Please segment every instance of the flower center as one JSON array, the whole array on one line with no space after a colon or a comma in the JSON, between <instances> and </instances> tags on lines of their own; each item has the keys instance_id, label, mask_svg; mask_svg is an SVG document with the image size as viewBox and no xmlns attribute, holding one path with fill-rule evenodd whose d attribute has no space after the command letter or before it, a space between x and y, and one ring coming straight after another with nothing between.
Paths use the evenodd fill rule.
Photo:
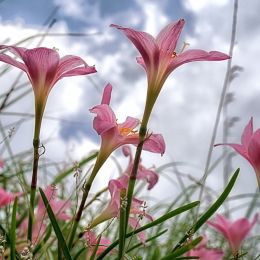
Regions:
<instances>
[{"instance_id":1,"label":"flower center","mask_svg":"<svg viewBox=\"0 0 260 260\"><path fill-rule=\"evenodd\" d=\"M125 127L121 127L123 128L119 128L119 130L120 134L125 135L134 134L138 131L132 130L131 128Z\"/></svg>"},{"instance_id":2,"label":"flower center","mask_svg":"<svg viewBox=\"0 0 260 260\"><path fill-rule=\"evenodd\" d=\"M182 48L178 54L177 53L176 51L173 52L171 56L173 58L177 57L179 54L183 53L186 48L187 50L187 48L190 44L186 42L183 42L183 44Z\"/></svg>"}]
</instances>

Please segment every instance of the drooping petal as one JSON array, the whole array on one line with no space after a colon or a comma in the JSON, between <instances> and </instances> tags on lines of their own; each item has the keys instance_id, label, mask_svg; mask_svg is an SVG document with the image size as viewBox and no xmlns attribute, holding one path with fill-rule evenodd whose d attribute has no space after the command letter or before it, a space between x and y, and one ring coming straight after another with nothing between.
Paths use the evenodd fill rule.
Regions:
<instances>
[{"instance_id":1,"label":"drooping petal","mask_svg":"<svg viewBox=\"0 0 260 260\"><path fill-rule=\"evenodd\" d=\"M96 106L91 109L90 110L91 113L95 113L96 115L96 116L93 121L93 126L99 135L101 135L109 130L114 127L117 127L116 119L115 115L113 111L109 106L105 104L101 104L101 105Z\"/></svg>"},{"instance_id":2,"label":"drooping petal","mask_svg":"<svg viewBox=\"0 0 260 260\"><path fill-rule=\"evenodd\" d=\"M148 190L151 190L155 185L158 182L159 178L158 174L155 172L151 170L147 169L141 165L140 165L138 169L137 175L137 179L145 179L148 183Z\"/></svg>"},{"instance_id":3,"label":"drooping petal","mask_svg":"<svg viewBox=\"0 0 260 260\"><path fill-rule=\"evenodd\" d=\"M248 147L250 140L253 134L253 119L252 116L245 128L241 137L241 142L244 147Z\"/></svg>"},{"instance_id":4,"label":"drooping petal","mask_svg":"<svg viewBox=\"0 0 260 260\"><path fill-rule=\"evenodd\" d=\"M27 49L22 47L20 47L9 45L0 45L0 50L3 49L7 49L11 52L17 56L21 59L23 60L24 54Z\"/></svg>"},{"instance_id":5,"label":"drooping petal","mask_svg":"<svg viewBox=\"0 0 260 260\"><path fill-rule=\"evenodd\" d=\"M112 91L112 86L109 82L105 87L103 93L101 104L105 104L109 105L110 103Z\"/></svg>"},{"instance_id":6,"label":"drooping petal","mask_svg":"<svg viewBox=\"0 0 260 260\"><path fill-rule=\"evenodd\" d=\"M160 153L162 156L165 152L165 144L163 136L160 134L151 134L145 141L143 147L143 149L148 151L156 153Z\"/></svg>"},{"instance_id":7,"label":"drooping petal","mask_svg":"<svg viewBox=\"0 0 260 260\"><path fill-rule=\"evenodd\" d=\"M163 56L167 54L171 55L174 51L176 48L177 42L178 40L185 23L184 19L180 19L179 21L175 22L173 22L168 25L163 29L160 32L156 38L156 43L158 44L160 51L160 56Z\"/></svg>"},{"instance_id":8,"label":"drooping petal","mask_svg":"<svg viewBox=\"0 0 260 260\"><path fill-rule=\"evenodd\" d=\"M2 53L1 55L0 53L0 61L4 62L8 64L16 67L26 72L27 72L27 70L26 66L22 63L7 55Z\"/></svg>"}]
</instances>

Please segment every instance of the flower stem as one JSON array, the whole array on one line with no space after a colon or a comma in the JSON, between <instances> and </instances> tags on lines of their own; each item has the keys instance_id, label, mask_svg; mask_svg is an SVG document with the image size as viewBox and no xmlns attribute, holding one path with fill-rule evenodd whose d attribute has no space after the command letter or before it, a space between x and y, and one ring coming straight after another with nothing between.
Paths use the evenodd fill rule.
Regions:
<instances>
[{"instance_id":1,"label":"flower stem","mask_svg":"<svg viewBox=\"0 0 260 260\"><path fill-rule=\"evenodd\" d=\"M30 196L29 213L28 224L27 239L28 241L32 241L32 233L34 217L34 207L37 184L37 181L38 165L40 154L39 155L40 137L40 131L42 119L43 114L45 106L45 102L41 103L42 102L36 102L35 105L35 126L34 130L33 147L33 166L31 183Z\"/></svg>"},{"instance_id":2,"label":"flower stem","mask_svg":"<svg viewBox=\"0 0 260 260\"><path fill-rule=\"evenodd\" d=\"M83 190L83 194L80 205L73 221L72 227L69 238L68 242L68 246L70 250L71 249L73 245L73 243L77 228L83 212L87 198L93 182L99 170L109 155L102 154L102 153L101 149L98 155L98 156L91 174L89 178L84 184L82 190Z\"/></svg>"},{"instance_id":3,"label":"flower stem","mask_svg":"<svg viewBox=\"0 0 260 260\"><path fill-rule=\"evenodd\" d=\"M157 98L157 96L153 96L149 95L151 96L147 96L146 103L143 116L142 121L139 132L139 143L136 149L136 150L133 167L131 172L130 175L127 192L127 203L125 213L125 231L122 236L119 237L119 240L123 240L118 242L122 245L125 246L125 239L126 239L125 235L127 232L128 223L130 212L132 200L133 197L135 184L137 176L138 168L140 161L142 151L144 142L147 135L147 125L154 105ZM121 251L124 252L124 248L121 248Z\"/></svg>"}]
</instances>

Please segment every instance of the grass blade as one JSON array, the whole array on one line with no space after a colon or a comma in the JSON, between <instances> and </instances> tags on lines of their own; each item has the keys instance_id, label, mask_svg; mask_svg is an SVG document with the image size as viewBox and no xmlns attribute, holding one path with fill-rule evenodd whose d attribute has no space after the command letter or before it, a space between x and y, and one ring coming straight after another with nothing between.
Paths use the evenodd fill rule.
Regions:
<instances>
[{"instance_id":1,"label":"grass blade","mask_svg":"<svg viewBox=\"0 0 260 260\"><path fill-rule=\"evenodd\" d=\"M64 238L58 224L54 214L48 201L42 189L40 187L39 189L40 193L45 206L50 220L57 238L58 239L58 243L61 248L62 251L65 259L68 260L72 260L72 258L70 254Z\"/></svg>"},{"instance_id":2,"label":"grass blade","mask_svg":"<svg viewBox=\"0 0 260 260\"><path fill-rule=\"evenodd\" d=\"M151 222L137 229L126 234L126 238L130 237L156 225L157 225L173 217L186 211L191 209L196 206L201 202L197 201L196 201L191 203L180 207L162 216L154 221ZM99 255L99 257L97 257L97 260L100 260L104 258L112 249L118 245L119 241L120 240L116 240L105 250L104 250L102 254Z\"/></svg>"},{"instance_id":3,"label":"grass blade","mask_svg":"<svg viewBox=\"0 0 260 260\"><path fill-rule=\"evenodd\" d=\"M232 189L238 176L240 169L238 168L233 175L228 184L223 192L213 205L203 214L189 231L185 233L185 235L174 248L172 251L173 252L182 246L183 243L188 239L189 239L190 235L195 233L210 217L214 214L223 203L228 196Z\"/></svg>"},{"instance_id":4,"label":"grass blade","mask_svg":"<svg viewBox=\"0 0 260 260\"><path fill-rule=\"evenodd\" d=\"M16 221L17 203L17 196L14 201L12 212L11 222L10 235L10 258L11 260L15 260L16 259L15 255L16 256L15 248L16 242Z\"/></svg>"}]
</instances>

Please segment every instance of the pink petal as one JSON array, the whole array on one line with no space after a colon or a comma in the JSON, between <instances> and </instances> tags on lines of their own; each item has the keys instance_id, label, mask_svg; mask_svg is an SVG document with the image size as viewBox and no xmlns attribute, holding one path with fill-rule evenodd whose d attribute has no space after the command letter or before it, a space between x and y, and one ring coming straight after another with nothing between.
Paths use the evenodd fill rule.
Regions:
<instances>
[{"instance_id":1,"label":"pink petal","mask_svg":"<svg viewBox=\"0 0 260 260\"><path fill-rule=\"evenodd\" d=\"M11 57L7 55L2 53L1 55L0 53L0 61L2 61L6 63L16 67L26 72L27 72L27 70L26 66L22 63ZM24 48L14 46L4 45L0 45L0 50L3 49L7 49L14 54L20 58L23 59L24 53L27 50Z\"/></svg>"},{"instance_id":2,"label":"pink petal","mask_svg":"<svg viewBox=\"0 0 260 260\"><path fill-rule=\"evenodd\" d=\"M227 145L231 147L237 152L241 155L251 163L251 161L248 154L248 150L243 146L241 144L227 143L226 144L225 143L221 144L217 144L213 146L226 145Z\"/></svg>"},{"instance_id":3,"label":"pink petal","mask_svg":"<svg viewBox=\"0 0 260 260\"><path fill-rule=\"evenodd\" d=\"M140 121L138 119L131 117L128 116L125 121L126 122L124 122L120 124L118 124L119 131L123 133L121 134L128 134L140 124Z\"/></svg>"},{"instance_id":4,"label":"pink petal","mask_svg":"<svg viewBox=\"0 0 260 260\"><path fill-rule=\"evenodd\" d=\"M151 134L145 141L143 147L143 149L148 151L156 153L161 153L159 154L163 155L165 151L165 143L162 135L160 134Z\"/></svg>"},{"instance_id":5,"label":"pink petal","mask_svg":"<svg viewBox=\"0 0 260 260\"><path fill-rule=\"evenodd\" d=\"M139 220L138 220L134 218L130 217L128 223L129 221L129 225L135 230L140 227ZM137 234L138 236L138 237L142 243L145 243L146 239L146 235L144 231L141 232Z\"/></svg>"},{"instance_id":6,"label":"pink petal","mask_svg":"<svg viewBox=\"0 0 260 260\"><path fill-rule=\"evenodd\" d=\"M130 146L126 145L122 147L122 149L124 156L128 157L129 155L130 157L130 163L132 160L131 161L132 155Z\"/></svg>"},{"instance_id":7,"label":"pink petal","mask_svg":"<svg viewBox=\"0 0 260 260\"><path fill-rule=\"evenodd\" d=\"M195 49L192 50L188 50L180 54L173 58L172 59L171 64L170 62L169 67L167 70L167 74L168 74L173 70L183 64L195 61L219 61L229 59L231 57L223 53L215 51L207 52L203 50Z\"/></svg>"},{"instance_id":8,"label":"pink petal","mask_svg":"<svg viewBox=\"0 0 260 260\"><path fill-rule=\"evenodd\" d=\"M260 173L260 129L258 129L253 135L248 145L248 155L253 166L257 174ZM259 179L259 176L258 177Z\"/></svg>"},{"instance_id":9,"label":"pink petal","mask_svg":"<svg viewBox=\"0 0 260 260\"><path fill-rule=\"evenodd\" d=\"M159 49L153 36L145 32L139 31L137 31L133 29L127 28L117 25L112 24L111 26L121 30L136 47L139 51L145 63L147 68L150 68L154 66L154 62L157 61L158 63L159 53Z\"/></svg>"},{"instance_id":10,"label":"pink petal","mask_svg":"<svg viewBox=\"0 0 260 260\"><path fill-rule=\"evenodd\" d=\"M253 134L253 119L252 116L245 128L243 133L241 137L241 142L244 147L248 147L250 140Z\"/></svg>"},{"instance_id":11,"label":"pink petal","mask_svg":"<svg viewBox=\"0 0 260 260\"><path fill-rule=\"evenodd\" d=\"M148 182L149 186L148 184L148 190L151 190L158 181L159 177L157 173L151 170L146 169L146 168L141 165L140 165L138 169L137 178L138 179L144 179Z\"/></svg>"},{"instance_id":12,"label":"pink petal","mask_svg":"<svg viewBox=\"0 0 260 260\"><path fill-rule=\"evenodd\" d=\"M28 76L30 79L34 88L36 91L40 88L44 87L47 88L46 93L51 89L53 85L56 80L55 78L59 62L59 55L57 51L47 48L41 47L39 48L29 49L25 51L24 55L23 60L28 69Z\"/></svg>"},{"instance_id":13,"label":"pink petal","mask_svg":"<svg viewBox=\"0 0 260 260\"><path fill-rule=\"evenodd\" d=\"M78 67L67 71L62 74L61 75L58 79L57 77L55 82L64 77L68 77L81 75L85 75L97 72L95 66L87 66L85 67Z\"/></svg>"},{"instance_id":14,"label":"pink petal","mask_svg":"<svg viewBox=\"0 0 260 260\"><path fill-rule=\"evenodd\" d=\"M109 105L110 103L112 90L112 86L109 82L104 89L102 99L101 104L105 104Z\"/></svg>"},{"instance_id":15,"label":"pink petal","mask_svg":"<svg viewBox=\"0 0 260 260\"><path fill-rule=\"evenodd\" d=\"M174 51L176 47L177 43L178 40L185 23L184 19L180 19L179 21L175 22L173 22L168 25L162 30L161 31L156 38L156 43L158 44L160 51L161 54L162 52L162 55L166 55L167 53L171 55Z\"/></svg>"},{"instance_id":16,"label":"pink petal","mask_svg":"<svg viewBox=\"0 0 260 260\"><path fill-rule=\"evenodd\" d=\"M96 116L93 121L93 126L99 135L101 135L109 130L114 127L117 127L116 119L115 115L113 111L109 106L105 104L101 104L101 105L96 106L91 109L90 110L91 113L95 113L96 115Z\"/></svg>"},{"instance_id":17,"label":"pink petal","mask_svg":"<svg viewBox=\"0 0 260 260\"><path fill-rule=\"evenodd\" d=\"M246 237L249 233L251 229L251 226L249 222L246 218L242 218L232 223L232 224L229 229L231 239L229 240L232 250L232 252L235 254L240 248L241 244Z\"/></svg>"}]
</instances>

